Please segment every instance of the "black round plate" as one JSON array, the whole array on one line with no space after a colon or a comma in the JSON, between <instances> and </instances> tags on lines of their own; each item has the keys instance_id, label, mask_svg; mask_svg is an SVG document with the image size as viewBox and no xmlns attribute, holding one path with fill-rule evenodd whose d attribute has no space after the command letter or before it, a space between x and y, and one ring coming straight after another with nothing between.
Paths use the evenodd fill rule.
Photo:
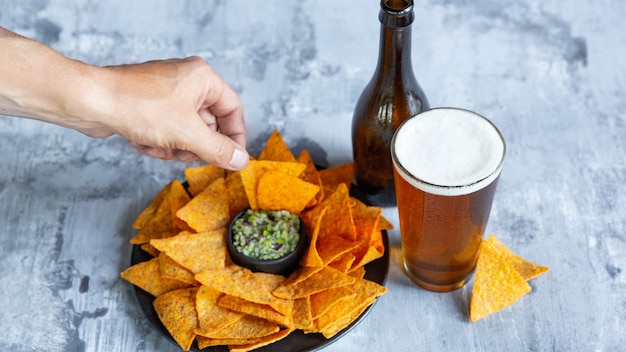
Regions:
<instances>
[{"instance_id":1,"label":"black round plate","mask_svg":"<svg viewBox=\"0 0 626 352\"><path fill-rule=\"evenodd\" d=\"M320 333L314 333L306 334L300 330L296 330L283 339L257 350L259 351L278 352L290 351L293 352L315 351L330 344L340 338L360 322L370 311L375 303L367 308L353 323L331 338L327 339ZM389 246L388 235L386 231L382 231L383 242L385 251L383 256L365 265L366 273L364 278L382 285L385 283L389 267ZM137 299L144 313L148 319L169 341L178 346L170 334L160 320L154 308L152 303L155 297L139 288L134 286ZM131 258L131 266L154 258L141 249L139 245L134 245L132 249ZM200 350L195 341L190 351L215 352L228 351L227 346L218 346L210 347ZM352 185L351 195L363 201L364 199Z\"/></svg>"}]
</instances>

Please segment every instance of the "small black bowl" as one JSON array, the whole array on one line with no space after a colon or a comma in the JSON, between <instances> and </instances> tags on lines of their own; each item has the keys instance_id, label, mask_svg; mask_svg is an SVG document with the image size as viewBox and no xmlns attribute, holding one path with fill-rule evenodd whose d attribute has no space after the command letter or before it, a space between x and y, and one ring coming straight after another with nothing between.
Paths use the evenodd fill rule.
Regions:
<instances>
[{"instance_id":1,"label":"small black bowl","mask_svg":"<svg viewBox=\"0 0 626 352\"><path fill-rule=\"evenodd\" d=\"M290 253L278 259L266 260L257 259L249 257L237 251L234 245L232 228L236 220L240 218L249 209L245 209L236 215L232 220L229 227L227 241L227 246L229 254L233 262L238 265L249 269L254 272L262 272L281 275L288 276L298 267L299 263L307 248L308 240L305 229L304 223L300 217L301 226L299 231L300 237L295 249Z\"/></svg>"}]
</instances>

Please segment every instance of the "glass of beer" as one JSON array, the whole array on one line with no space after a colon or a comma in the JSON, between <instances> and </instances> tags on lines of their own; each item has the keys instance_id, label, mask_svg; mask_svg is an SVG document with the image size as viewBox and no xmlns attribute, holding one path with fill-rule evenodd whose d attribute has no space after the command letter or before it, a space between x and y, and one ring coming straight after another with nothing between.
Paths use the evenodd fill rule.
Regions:
<instances>
[{"instance_id":1,"label":"glass of beer","mask_svg":"<svg viewBox=\"0 0 626 352\"><path fill-rule=\"evenodd\" d=\"M391 150L402 243L403 263L405 272L409 278L420 286L431 291L444 292L460 288L470 279L476 264L479 248L490 213L506 150L504 138L495 125L487 119L476 113L459 108L437 108L422 112L407 120L397 129L391 143Z\"/></svg>"}]
</instances>

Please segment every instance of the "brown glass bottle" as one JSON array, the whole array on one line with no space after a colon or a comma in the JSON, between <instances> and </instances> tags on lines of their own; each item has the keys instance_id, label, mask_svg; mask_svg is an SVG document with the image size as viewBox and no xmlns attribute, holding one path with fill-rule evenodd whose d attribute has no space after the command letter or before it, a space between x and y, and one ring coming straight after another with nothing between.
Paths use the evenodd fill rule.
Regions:
<instances>
[{"instance_id":1,"label":"brown glass bottle","mask_svg":"<svg viewBox=\"0 0 626 352\"><path fill-rule=\"evenodd\" d=\"M381 0L379 18L381 25L379 55L377 66L372 78L362 93L355 107L352 125L352 139L355 170L355 180L359 189L365 193L372 204L380 206L392 206L396 205L390 149L390 142L395 131L404 120L430 107L428 102L414 75L411 60L411 25L414 19L413 0Z\"/></svg>"}]
</instances>

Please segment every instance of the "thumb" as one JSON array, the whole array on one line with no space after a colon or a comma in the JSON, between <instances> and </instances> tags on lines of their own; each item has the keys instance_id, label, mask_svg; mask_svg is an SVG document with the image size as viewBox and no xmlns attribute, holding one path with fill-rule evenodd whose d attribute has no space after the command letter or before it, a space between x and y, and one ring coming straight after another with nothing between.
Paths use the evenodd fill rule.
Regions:
<instances>
[{"instance_id":1,"label":"thumb","mask_svg":"<svg viewBox=\"0 0 626 352\"><path fill-rule=\"evenodd\" d=\"M245 148L230 138L220 133L207 128L207 134L201 134L205 137L191 145L189 150L194 153L200 158L211 164L230 170L240 170L247 166L250 157Z\"/></svg>"}]
</instances>

